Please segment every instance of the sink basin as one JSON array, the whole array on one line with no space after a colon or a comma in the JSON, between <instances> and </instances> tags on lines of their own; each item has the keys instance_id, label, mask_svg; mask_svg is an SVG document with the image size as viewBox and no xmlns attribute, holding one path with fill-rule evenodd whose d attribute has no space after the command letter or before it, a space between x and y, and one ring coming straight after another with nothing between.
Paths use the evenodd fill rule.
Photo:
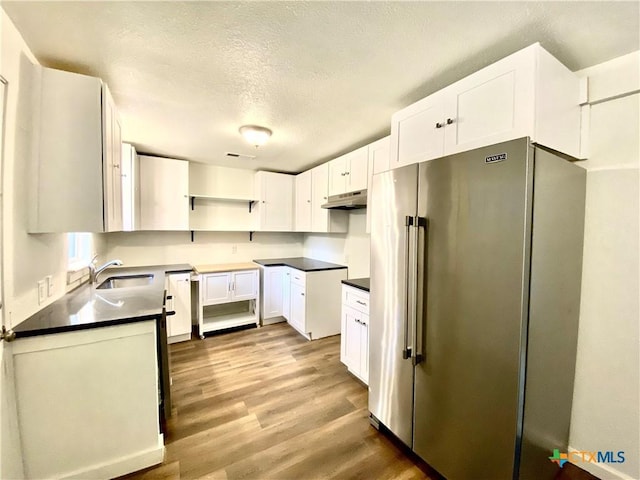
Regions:
<instances>
[{"instance_id":1,"label":"sink basin","mask_svg":"<svg viewBox=\"0 0 640 480\"><path fill-rule=\"evenodd\" d=\"M141 274L139 275L113 276L108 278L99 285L96 289L109 289L144 286L153 283L154 274Z\"/></svg>"}]
</instances>

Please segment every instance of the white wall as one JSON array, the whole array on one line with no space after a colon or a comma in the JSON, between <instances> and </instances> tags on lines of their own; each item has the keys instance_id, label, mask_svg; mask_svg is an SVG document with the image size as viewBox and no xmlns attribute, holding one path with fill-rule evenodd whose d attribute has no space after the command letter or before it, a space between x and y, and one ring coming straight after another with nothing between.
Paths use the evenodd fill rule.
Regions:
<instances>
[{"instance_id":1,"label":"white wall","mask_svg":"<svg viewBox=\"0 0 640 480\"><path fill-rule=\"evenodd\" d=\"M349 225L347 234L305 234L304 249L304 256L334 263L348 265L348 278L354 278L369 277L370 267L370 235L366 233L366 209L354 210L349 213Z\"/></svg>"},{"instance_id":2,"label":"white wall","mask_svg":"<svg viewBox=\"0 0 640 480\"><path fill-rule=\"evenodd\" d=\"M132 232L107 234L107 251L106 258L117 258L122 260L125 265L147 265L181 263L200 264L244 262L262 258L295 257L303 255L303 235L294 233L254 233L253 241L249 242L249 232L195 232L195 241L191 243L189 232Z\"/></svg>"},{"instance_id":3,"label":"white wall","mask_svg":"<svg viewBox=\"0 0 640 480\"><path fill-rule=\"evenodd\" d=\"M639 266L640 100L640 51L615 60L581 71L579 75L589 77L590 124L589 133L590 147L589 160L579 163L588 170L582 291L576 372L570 439L570 449L582 451L624 451L626 460L620 464L577 463L601 478L640 478L640 397Z\"/></svg>"}]
</instances>

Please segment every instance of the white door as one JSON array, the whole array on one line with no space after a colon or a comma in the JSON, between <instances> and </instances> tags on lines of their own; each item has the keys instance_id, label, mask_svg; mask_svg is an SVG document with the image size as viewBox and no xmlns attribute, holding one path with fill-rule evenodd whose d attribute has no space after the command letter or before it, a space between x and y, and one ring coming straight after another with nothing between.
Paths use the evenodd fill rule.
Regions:
<instances>
[{"instance_id":1,"label":"white door","mask_svg":"<svg viewBox=\"0 0 640 480\"><path fill-rule=\"evenodd\" d=\"M361 342L361 326L356 320L361 314L348 306L342 305L343 338L341 339L342 349L341 361L351 370L359 376L360 372Z\"/></svg>"},{"instance_id":2,"label":"white door","mask_svg":"<svg viewBox=\"0 0 640 480\"><path fill-rule=\"evenodd\" d=\"M306 309L305 288L297 284L293 283L291 285L291 318L289 319L289 323L301 332L306 333L305 326Z\"/></svg>"},{"instance_id":3,"label":"white door","mask_svg":"<svg viewBox=\"0 0 640 480\"><path fill-rule=\"evenodd\" d=\"M291 316L291 270L287 267L283 267L283 274L282 278L283 282L282 287L282 316L287 320L289 320Z\"/></svg>"},{"instance_id":4,"label":"white door","mask_svg":"<svg viewBox=\"0 0 640 480\"><path fill-rule=\"evenodd\" d=\"M140 230L167 230L180 231L189 229L188 162L160 157L139 156L140 168Z\"/></svg>"},{"instance_id":5,"label":"white door","mask_svg":"<svg viewBox=\"0 0 640 480\"><path fill-rule=\"evenodd\" d=\"M283 314L283 280L285 267L266 267L264 270L264 280L263 291L264 297L263 301L264 305L263 318L266 319L282 316Z\"/></svg>"},{"instance_id":6,"label":"white door","mask_svg":"<svg viewBox=\"0 0 640 480\"><path fill-rule=\"evenodd\" d=\"M169 275L169 291L173 298L173 307L176 314L167 320L169 336L175 336L189 334L191 333L191 294L190 273L184 273L182 274L173 274Z\"/></svg>"},{"instance_id":7,"label":"white door","mask_svg":"<svg viewBox=\"0 0 640 480\"><path fill-rule=\"evenodd\" d=\"M439 92L415 103L392 115L391 128L390 167L395 168L443 156L444 148L444 96Z\"/></svg>"},{"instance_id":8,"label":"white door","mask_svg":"<svg viewBox=\"0 0 640 480\"><path fill-rule=\"evenodd\" d=\"M328 232L329 213L330 211L321 207L323 204L327 203L328 198L329 166L328 161L311 169L312 185L312 198L311 229L312 232Z\"/></svg>"},{"instance_id":9,"label":"white door","mask_svg":"<svg viewBox=\"0 0 640 480\"><path fill-rule=\"evenodd\" d=\"M347 154L348 168L346 174L346 191L351 192L366 189L368 180L368 146L364 146Z\"/></svg>"},{"instance_id":10,"label":"white door","mask_svg":"<svg viewBox=\"0 0 640 480\"><path fill-rule=\"evenodd\" d=\"M218 273L202 275L201 281L202 299L203 305L208 305L226 303L231 300L231 274L227 272L228 273Z\"/></svg>"},{"instance_id":11,"label":"white door","mask_svg":"<svg viewBox=\"0 0 640 480\"><path fill-rule=\"evenodd\" d=\"M328 192L330 196L341 194L346 192L347 159L345 154L342 156L328 162Z\"/></svg>"},{"instance_id":12,"label":"white door","mask_svg":"<svg viewBox=\"0 0 640 480\"><path fill-rule=\"evenodd\" d=\"M451 154L501 142L530 134L533 130L534 88L534 69L535 61L530 57L535 54L535 49L527 49L491 65L448 87L444 91L446 98L445 154Z\"/></svg>"},{"instance_id":13,"label":"white door","mask_svg":"<svg viewBox=\"0 0 640 480\"><path fill-rule=\"evenodd\" d=\"M311 170L309 170L299 174L295 178L295 230L299 232L311 232L312 212L312 174Z\"/></svg>"},{"instance_id":14,"label":"white door","mask_svg":"<svg viewBox=\"0 0 640 480\"><path fill-rule=\"evenodd\" d=\"M2 408L0 408L0 458L0 478L24 478L19 432L17 421L18 414L14 392L14 373L12 357L12 344L5 341L0 341L0 400ZM7 85L4 78L0 76L0 328L12 328L5 315L5 301L2 275L4 270L2 254L3 248L3 187L2 175L4 160L4 136L5 127L4 123L6 106Z\"/></svg>"},{"instance_id":15,"label":"white door","mask_svg":"<svg viewBox=\"0 0 640 480\"><path fill-rule=\"evenodd\" d=\"M249 271L240 271L232 273L232 283L233 285L232 290L233 294L232 297L234 301L239 301L253 299L257 297L258 277L258 270L251 270Z\"/></svg>"}]
</instances>

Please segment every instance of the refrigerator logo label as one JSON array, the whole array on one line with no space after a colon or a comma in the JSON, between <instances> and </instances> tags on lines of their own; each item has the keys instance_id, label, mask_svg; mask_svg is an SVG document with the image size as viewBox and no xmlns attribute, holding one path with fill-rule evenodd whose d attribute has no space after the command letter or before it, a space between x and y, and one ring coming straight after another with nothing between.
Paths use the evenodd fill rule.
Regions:
<instances>
[{"instance_id":1,"label":"refrigerator logo label","mask_svg":"<svg viewBox=\"0 0 640 480\"><path fill-rule=\"evenodd\" d=\"M561 467L569 461L575 464L582 462L595 463L624 463L625 459L625 451L620 451L616 452L612 451L573 451L565 453L561 453L558 449L554 449L551 457L547 458Z\"/></svg>"},{"instance_id":2,"label":"refrigerator logo label","mask_svg":"<svg viewBox=\"0 0 640 480\"><path fill-rule=\"evenodd\" d=\"M485 163L494 163L503 161L507 159L507 155L506 153L502 153L500 154L488 156L485 159Z\"/></svg>"}]
</instances>

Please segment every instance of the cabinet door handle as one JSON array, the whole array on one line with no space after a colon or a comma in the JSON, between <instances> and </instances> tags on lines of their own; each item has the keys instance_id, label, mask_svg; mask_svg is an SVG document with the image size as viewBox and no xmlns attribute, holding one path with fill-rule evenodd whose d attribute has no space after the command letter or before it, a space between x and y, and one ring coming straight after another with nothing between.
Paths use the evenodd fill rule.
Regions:
<instances>
[{"instance_id":1,"label":"cabinet door handle","mask_svg":"<svg viewBox=\"0 0 640 480\"><path fill-rule=\"evenodd\" d=\"M301 293L301 296L305 296L305 294L303 293Z\"/></svg>"},{"instance_id":2,"label":"cabinet door handle","mask_svg":"<svg viewBox=\"0 0 640 480\"><path fill-rule=\"evenodd\" d=\"M454 123L454 119L448 118L447 117L446 124L449 125L450 125Z\"/></svg>"},{"instance_id":3,"label":"cabinet door handle","mask_svg":"<svg viewBox=\"0 0 640 480\"><path fill-rule=\"evenodd\" d=\"M345 172L345 175L348 175L346 176L350 175L350 172Z\"/></svg>"},{"instance_id":4,"label":"cabinet door handle","mask_svg":"<svg viewBox=\"0 0 640 480\"><path fill-rule=\"evenodd\" d=\"M442 128L445 125L442 123L438 122L435 124L435 128L438 129Z\"/></svg>"}]
</instances>

